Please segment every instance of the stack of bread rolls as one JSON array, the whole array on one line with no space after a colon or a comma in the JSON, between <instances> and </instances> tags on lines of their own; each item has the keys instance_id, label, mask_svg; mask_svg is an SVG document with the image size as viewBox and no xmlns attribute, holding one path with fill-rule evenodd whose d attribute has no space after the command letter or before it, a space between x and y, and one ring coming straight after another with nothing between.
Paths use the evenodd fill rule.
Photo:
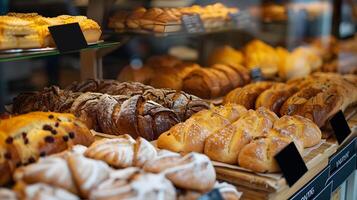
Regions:
<instances>
[{"instance_id":1,"label":"stack of bread rolls","mask_svg":"<svg viewBox=\"0 0 357 200\"><path fill-rule=\"evenodd\" d=\"M116 199L120 200L129 199L167 199L171 200L197 198L214 188L218 188L225 200L238 200L241 195L233 186L226 183L216 184L216 175L212 164L208 157L202 154L192 153L185 156L165 150L158 150L150 143L142 138L134 139L128 135L123 135L115 138L98 140L88 147L77 145L66 151L41 159L37 162L17 169L13 175L15 183L13 190L5 189L0 189L0 197L12 197L12 199L34 199L41 200L50 199L84 199L103 200ZM181 189L176 191L175 186Z\"/></svg>"},{"instance_id":2,"label":"stack of bread rolls","mask_svg":"<svg viewBox=\"0 0 357 200\"><path fill-rule=\"evenodd\" d=\"M274 113L263 107L253 110L247 110L243 106L234 104L227 104L227 105L198 112L189 119L172 127L170 130L162 134L157 141L157 147L167 149L185 154L191 152L198 152L203 153L213 160L229 164L237 164L242 167L257 172L277 172L280 170L274 158L274 156L286 146L292 142L294 142L300 152L305 148L311 147L321 142L321 130L310 120L300 116L284 116L280 118Z\"/></svg>"},{"instance_id":3,"label":"stack of bread rolls","mask_svg":"<svg viewBox=\"0 0 357 200\"><path fill-rule=\"evenodd\" d=\"M75 16L63 15L56 17L52 18L44 17L36 13L7 13L9 14L0 17L0 49L28 48L37 48L44 47L55 46L55 45L48 28L50 26L60 25L72 23L78 23L82 31L85 38L88 43L97 42L101 35L101 30L99 25L94 21L84 16Z\"/></svg>"},{"instance_id":4,"label":"stack of bread rolls","mask_svg":"<svg viewBox=\"0 0 357 200\"><path fill-rule=\"evenodd\" d=\"M330 73L315 73L305 78L292 80L286 83L268 82L259 82L250 84L240 88L236 88L225 96L223 104L236 103L242 105L248 109L252 109L261 107L265 107L274 112L279 116L288 115L300 115L310 119L320 127L328 127L327 121L340 110L344 111L348 107L357 103L357 75L341 75Z\"/></svg>"},{"instance_id":5,"label":"stack of bread rolls","mask_svg":"<svg viewBox=\"0 0 357 200\"><path fill-rule=\"evenodd\" d=\"M183 15L199 15L203 23L205 28L213 28L220 27L223 25L230 19L229 14L232 13L237 13L239 9L233 8L229 8L220 3L217 3L212 5L208 5L204 7L198 5L194 5L190 7L174 8L148 8L148 9L141 7L137 8L130 12L122 10L117 11L109 20L108 26L118 32L121 32L131 30L144 30L156 32L177 32L182 30L182 21L181 19Z\"/></svg>"},{"instance_id":6,"label":"stack of bread rolls","mask_svg":"<svg viewBox=\"0 0 357 200\"><path fill-rule=\"evenodd\" d=\"M169 88L177 90L181 90L199 97L207 99L215 98L223 96L236 87L245 85L250 82L249 71L238 63L235 63L233 58L228 62L218 64L214 64L206 68L194 63L184 62L175 57L167 55L161 56L154 56L148 60L142 68L136 69L131 66L126 66L121 72L118 77L118 81L139 81L153 86L157 88Z\"/></svg>"},{"instance_id":7,"label":"stack of bread rolls","mask_svg":"<svg viewBox=\"0 0 357 200\"><path fill-rule=\"evenodd\" d=\"M210 54L209 64L215 64L220 63L233 65L237 65L239 64L249 69L260 68L264 77L269 78L279 77L284 80L304 77L310 74L311 72L316 71L323 65L322 54L323 49L315 45L299 47L290 52L286 49L281 47L274 47L260 40L253 40L247 44L240 50L236 50L230 47L225 46L218 48Z\"/></svg>"}]
</instances>

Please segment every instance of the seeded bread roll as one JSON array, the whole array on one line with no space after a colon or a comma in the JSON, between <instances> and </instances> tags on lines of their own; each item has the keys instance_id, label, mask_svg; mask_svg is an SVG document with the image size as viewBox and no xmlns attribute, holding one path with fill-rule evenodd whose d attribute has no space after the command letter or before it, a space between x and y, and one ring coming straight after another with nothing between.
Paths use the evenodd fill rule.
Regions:
<instances>
[{"instance_id":1,"label":"seeded bread roll","mask_svg":"<svg viewBox=\"0 0 357 200\"><path fill-rule=\"evenodd\" d=\"M89 145L94 141L94 137L85 125L71 114L63 114L47 112L33 112L0 121L1 144L0 149L1 153L0 162L0 168L8 171L0 175L0 184L4 184L10 180L9 176L16 167L34 162L41 156L52 154L63 151L76 144Z\"/></svg>"}]
</instances>

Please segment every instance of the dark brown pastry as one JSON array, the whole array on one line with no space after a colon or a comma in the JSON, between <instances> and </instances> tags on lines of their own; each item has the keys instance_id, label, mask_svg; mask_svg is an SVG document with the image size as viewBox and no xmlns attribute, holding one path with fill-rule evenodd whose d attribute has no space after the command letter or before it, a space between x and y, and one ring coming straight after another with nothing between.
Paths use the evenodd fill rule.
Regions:
<instances>
[{"instance_id":1,"label":"dark brown pastry","mask_svg":"<svg viewBox=\"0 0 357 200\"><path fill-rule=\"evenodd\" d=\"M248 109L254 109L256 100L261 93L266 90L273 86L275 84L272 82L256 82L258 83L253 83L245 86L241 88L237 88L228 93L225 97L223 103L225 104L230 103L234 103L239 104L244 106Z\"/></svg>"},{"instance_id":2,"label":"dark brown pastry","mask_svg":"<svg viewBox=\"0 0 357 200\"><path fill-rule=\"evenodd\" d=\"M218 97L220 94L220 85L217 76L209 70L207 69L202 68L194 70L186 76L183 80L183 84L182 89L186 92L206 99Z\"/></svg>"}]
</instances>

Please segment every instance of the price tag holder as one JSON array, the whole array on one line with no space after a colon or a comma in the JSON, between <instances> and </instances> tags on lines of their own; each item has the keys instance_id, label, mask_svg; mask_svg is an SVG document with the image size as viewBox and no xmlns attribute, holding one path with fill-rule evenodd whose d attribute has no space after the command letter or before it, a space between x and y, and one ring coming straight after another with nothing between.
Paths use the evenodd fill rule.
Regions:
<instances>
[{"instance_id":1,"label":"price tag holder","mask_svg":"<svg viewBox=\"0 0 357 200\"><path fill-rule=\"evenodd\" d=\"M308 170L303 159L300 154L294 143L295 142L292 142L282 150L276 155L275 154L275 158L287 182L290 187L296 183Z\"/></svg>"},{"instance_id":2,"label":"price tag holder","mask_svg":"<svg viewBox=\"0 0 357 200\"><path fill-rule=\"evenodd\" d=\"M201 196L198 200L224 200L221 194L218 189L213 189L213 190Z\"/></svg>"},{"instance_id":3,"label":"price tag holder","mask_svg":"<svg viewBox=\"0 0 357 200\"><path fill-rule=\"evenodd\" d=\"M334 155L330 157L329 163L331 171L331 174L343 166L343 164L347 162L352 156L356 154L355 143L356 145L357 138L354 138L352 141L340 150Z\"/></svg>"},{"instance_id":4,"label":"price tag holder","mask_svg":"<svg viewBox=\"0 0 357 200\"><path fill-rule=\"evenodd\" d=\"M257 68L250 69L252 70L250 72L251 78L253 81L254 82L260 81L264 81L264 79L261 69L257 67Z\"/></svg>"},{"instance_id":5,"label":"price tag holder","mask_svg":"<svg viewBox=\"0 0 357 200\"><path fill-rule=\"evenodd\" d=\"M82 49L87 48L88 45L78 23L71 23L69 24L59 25L55 26L51 26L50 25L49 30L60 53L66 53L76 51Z\"/></svg>"},{"instance_id":6,"label":"price tag holder","mask_svg":"<svg viewBox=\"0 0 357 200\"><path fill-rule=\"evenodd\" d=\"M233 27L238 28L249 27L251 25L252 21L250 13L247 11L240 11L236 13L229 13L229 16L233 24Z\"/></svg>"},{"instance_id":7,"label":"price tag holder","mask_svg":"<svg viewBox=\"0 0 357 200\"><path fill-rule=\"evenodd\" d=\"M204 33L205 31L205 29L202 21L199 15L197 14L193 14L195 15L183 15L182 18L183 24L185 28L185 30L189 33Z\"/></svg>"},{"instance_id":8,"label":"price tag holder","mask_svg":"<svg viewBox=\"0 0 357 200\"><path fill-rule=\"evenodd\" d=\"M330 167L328 166L321 172L316 176L301 189L292 197L288 200L309 200L319 195L320 192L323 191L327 181L330 174Z\"/></svg>"},{"instance_id":9,"label":"price tag holder","mask_svg":"<svg viewBox=\"0 0 357 200\"><path fill-rule=\"evenodd\" d=\"M341 110L331 118L330 121L329 121L334 132L334 134L339 144L342 144L345 139L351 134L351 131L346 119L345 118L343 113Z\"/></svg>"}]
</instances>

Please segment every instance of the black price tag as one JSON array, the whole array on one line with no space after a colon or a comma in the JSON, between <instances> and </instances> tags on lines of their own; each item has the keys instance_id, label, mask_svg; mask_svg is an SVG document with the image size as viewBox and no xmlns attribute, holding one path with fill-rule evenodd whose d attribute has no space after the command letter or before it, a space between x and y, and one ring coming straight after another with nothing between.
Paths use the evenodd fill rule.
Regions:
<instances>
[{"instance_id":1,"label":"black price tag","mask_svg":"<svg viewBox=\"0 0 357 200\"><path fill-rule=\"evenodd\" d=\"M351 131L346 119L345 118L343 113L341 110L330 119L330 123L334 132L334 134L339 144L340 144L348 137L351 132Z\"/></svg>"},{"instance_id":2,"label":"black price tag","mask_svg":"<svg viewBox=\"0 0 357 200\"><path fill-rule=\"evenodd\" d=\"M252 68L250 72L251 74L251 79L256 82L259 81L263 81L264 79L262 72L260 68L253 68L253 70Z\"/></svg>"},{"instance_id":3,"label":"black price tag","mask_svg":"<svg viewBox=\"0 0 357 200\"><path fill-rule=\"evenodd\" d=\"M218 189L213 189L212 191L201 196L198 200L224 200L221 194Z\"/></svg>"},{"instance_id":4,"label":"black price tag","mask_svg":"<svg viewBox=\"0 0 357 200\"><path fill-rule=\"evenodd\" d=\"M287 146L275 156L275 158L279 166L282 171L285 178L287 182L290 187L302 177L308 170L305 164L303 159L300 154L295 145L294 142L292 142Z\"/></svg>"},{"instance_id":5,"label":"black price tag","mask_svg":"<svg viewBox=\"0 0 357 200\"><path fill-rule=\"evenodd\" d=\"M50 25L49 30L59 51L63 53L74 51L82 49L87 48L88 45L78 23L69 23L71 24L67 24L55 26L51 26Z\"/></svg>"},{"instance_id":6,"label":"black price tag","mask_svg":"<svg viewBox=\"0 0 357 200\"><path fill-rule=\"evenodd\" d=\"M183 15L182 18L183 24L185 28L188 33L201 33L205 32L205 29L202 21L199 15L197 14L193 14L195 15Z\"/></svg>"}]
</instances>

